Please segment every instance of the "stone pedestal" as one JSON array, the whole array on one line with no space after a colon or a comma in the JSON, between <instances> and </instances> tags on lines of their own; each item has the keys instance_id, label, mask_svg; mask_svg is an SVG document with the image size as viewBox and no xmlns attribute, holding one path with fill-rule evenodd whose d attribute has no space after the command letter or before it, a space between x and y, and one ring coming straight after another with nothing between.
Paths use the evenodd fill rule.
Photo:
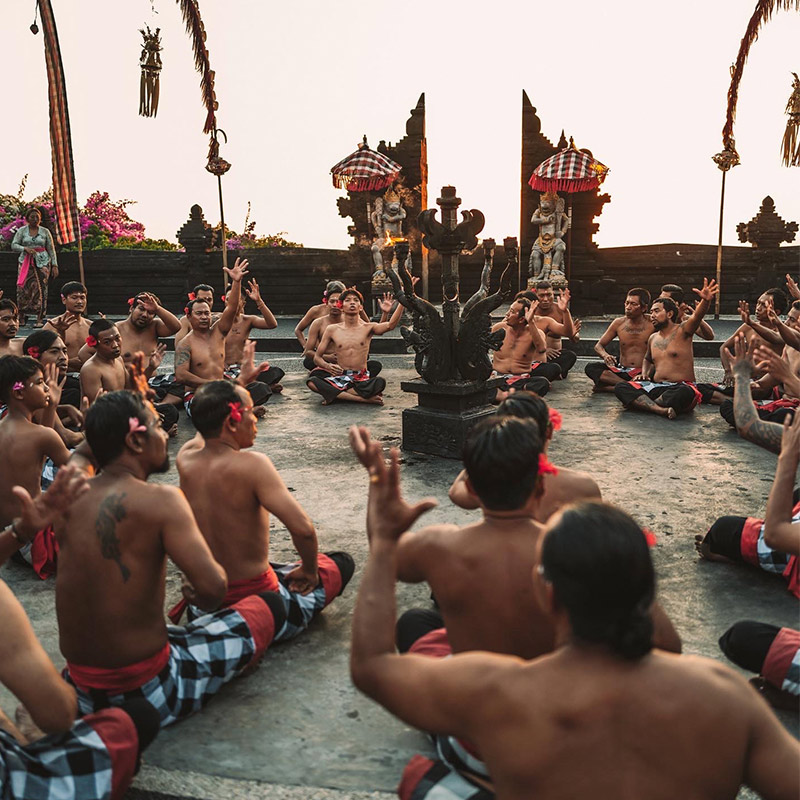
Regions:
<instances>
[{"instance_id":1,"label":"stone pedestal","mask_svg":"<svg viewBox=\"0 0 800 800\"><path fill-rule=\"evenodd\" d=\"M421 379L401 382L401 390L418 395L418 406L404 410L402 415L403 449L449 458L460 459L464 443L474 425L481 420L495 412L491 402L497 388L503 381L498 378L486 381L454 382L430 384Z\"/></svg>"}]
</instances>

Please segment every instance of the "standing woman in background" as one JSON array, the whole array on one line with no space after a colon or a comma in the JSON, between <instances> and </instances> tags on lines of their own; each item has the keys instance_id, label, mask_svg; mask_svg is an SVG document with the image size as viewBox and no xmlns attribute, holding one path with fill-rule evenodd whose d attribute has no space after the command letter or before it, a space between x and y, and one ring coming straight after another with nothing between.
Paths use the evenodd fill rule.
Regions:
<instances>
[{"instance_id":1,"label":"standing woman in background","mask_svg":"<svg viewBox=\"0 0 800 800\"><path fill-rule=\"evenodd\" d=\"M19 326L25 325L29 313L36 315L36 328L41 328L44 324L47 305L48 283L52 273L53 278L58 277L58 268L53 239L49 230L41 225L41 213L37 208L30 208L26 214L27 225L21 227L15 234L10 248L19 253L19 264L17 284L17 303L19 310Z\"/></svg>"}]
</instances>

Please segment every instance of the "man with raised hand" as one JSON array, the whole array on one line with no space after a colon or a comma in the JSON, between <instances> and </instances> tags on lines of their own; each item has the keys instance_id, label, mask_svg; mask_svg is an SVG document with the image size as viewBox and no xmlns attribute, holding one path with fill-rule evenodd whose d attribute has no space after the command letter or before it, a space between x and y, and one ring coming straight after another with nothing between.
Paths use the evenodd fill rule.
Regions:
<instances>
[{"instance_id":1,"label":"man with raised hand","mask_svg":"<svg viewBox=\"0 0 800 800\"><path fill-rule=\"evenodd\" d=\"M282 603L274 592L254 594L225 609L207 614L183 628L166 626L164 618L166 563L168 556L184 574L183 597L208 613L220 606L228 587L225 571L212 556L183 493L176 486L148 483L148 477L168 471L167 438L153 409L136 392L120 391L101 395L86 414L85 437L100 471L87 490L72 506L58 530L59 560L56 595L60 648L67 662L65 678L76 687L80 711L86 713L141 697L156 707L163 727L198 711L229 681L259 660L286 618Z\"/></svg>"},{"instance_id":2,"label":"man with raised hand","mask_svg":"<svg viewBox=\"0 0 800 800\"><path fill-rule=\"evenodd\" d=\"M464 653L445 659L396 653L394 644L396 572L400 546L408 528L435 503L429 499L410 507L399 494L399 453L394 449L387 467L379 444L367 444L370 477L367 524L370 553L361 583L353 621L351 675L356 686L406 723L422 730L460 737L469 753L479 751L483 761L457 772L447 762L415 756L406 768L398 792L402 800L432 800L436 797L512 800L578 797L589 794L601 800L620 798L620 774L631 797L688 796L710 800L735 796L742 782L767 798L795 798L800 791L800 772L790 767L800 758L800 747L741 677L716 662L698 657L680 657L652 650L652 625L648 610L654 599L654 572L643 530L623 512L601 503L583 503L560 512L550 521L537 554L538 567L529 579L555 627L557 648L551 655L530 661L487 652Z\"/></svg>"}]
</instances>

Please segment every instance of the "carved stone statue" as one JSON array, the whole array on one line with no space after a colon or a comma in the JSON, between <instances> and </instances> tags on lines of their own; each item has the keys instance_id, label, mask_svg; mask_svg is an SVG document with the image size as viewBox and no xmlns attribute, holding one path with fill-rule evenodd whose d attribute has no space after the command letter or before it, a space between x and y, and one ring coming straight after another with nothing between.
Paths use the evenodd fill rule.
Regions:
<instances>
[{"instance_id":1,"label":"carved stone statue","mask_svg":"<svg viewBox=\"0 0 800 800\"><path fill-rule=\"evenodd\" d=\"M402 238L402 224L407 215L396 192L390 187L383 197L378 199L370 216L370 220L376 235L371 248L375 271L382 271L384 267L382 255L382 250L390 245L389 238Z\"/></svg>"},{"instance_id":2,"label":"carved stone statue","mask_svg":"<svg viewBox=\"0 0 800 800\"><path fill-rule=\"evenodd\" d=\"M529 276L536 281L564 277L563 269L566 244L563 238L569 228L569 219L564 210L564 200L554 193L548 192L541 195L539 205L531 218L532 223L539 226L539 235L533 245L529 261Z\"/></svg>"}]
</instances>

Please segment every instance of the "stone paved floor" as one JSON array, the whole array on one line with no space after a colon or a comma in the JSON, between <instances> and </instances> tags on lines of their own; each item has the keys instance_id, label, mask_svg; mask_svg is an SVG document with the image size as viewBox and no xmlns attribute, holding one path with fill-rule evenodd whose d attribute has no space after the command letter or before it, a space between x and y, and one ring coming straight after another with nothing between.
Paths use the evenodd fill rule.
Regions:
<instances>
[{"instance_id":1,"label":"stone paved floor","mask_svg":"<svg viewBox=\"0 0 800 800\"><path fill-rule=\"evenodd\" d=\"M270 401L256 447L268 453L317 526L322 549L348 549L359 566L350 588L327 610L306 636L270 651L255 675L228 686L204 712L162 733L148 751L131 797L321 798L377 798L393 791L408 756L427 749L425 737L394 719L354 690L347 673L350 618L366 552L364 529L366 479L347 446L347 427L356 422L368 425L387 445L399 444L402 409L414 401L399 390L399 381L413 376L409 356L384 358L388 389L385 408L348 405L325 408L305 389L296 360L283 356L271 360L287 369L285 394ZM698 562L691 542L722 514L756 515L763 513L776 458L731 434L716 408L704 407L673 423L648 415L624 412L613 396L592 396L580 360L571 378L553 388L548 399L564 416L564 428L556 437L550 455L556 463L589 471L600 484L605 498L622 506L659 535L654 557L659 574L661 600L683 637L685 650L723 660L715 641L728 625L745 617L785 625L797 625L797 607L781 581L748 569ZM441 502L426 521L466 521L472 514L452 507L445 494L460 464L404 452L404 487L411 499L433 494ZM50 656L60 665L51 583L36 582L26 570L10 564L0 572L21 599ZM278 522L273 529L273 560L291 559L293 550L287 533ZM398 590L399 608L428 602L425 588L405 585ZM169 446L172 455L194 431L182 417L180 437ZM178 597L179 579L170 569L167 602ZM13 697L0 690L0 706L13 710ZM797 719L784 714L780 719L798 736ZM719 374L711 362L703 362L704 377ZM158 480L176 482L174 469Z\"/></svg>"}]
</instances>

